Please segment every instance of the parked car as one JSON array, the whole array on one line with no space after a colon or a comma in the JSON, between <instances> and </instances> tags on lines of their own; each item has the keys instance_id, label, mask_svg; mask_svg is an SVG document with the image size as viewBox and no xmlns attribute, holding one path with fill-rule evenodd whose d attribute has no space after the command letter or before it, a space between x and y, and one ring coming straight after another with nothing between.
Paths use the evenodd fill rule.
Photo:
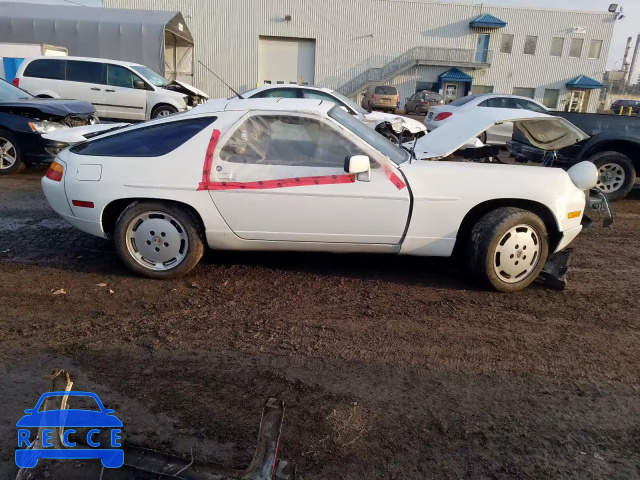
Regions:
<instances>
[{"instance_id":1,"label":"parked car","mask_svg":"<svg viewBox=\"0 0 640 480\"><path fill-rule=\"evenodd\" d=\"M362 108L370 112L374 110L380 110L387 111L391 113L396 113L400 102L400 98L396 87L389 85L372 85L367 88L361 103Z\"/></svg>"},{"instance_id":2,"label":"parked car","mask_svg":"<svg viewBox=\"0 0 640 480\"><path fill-rule=\"evenodd\" d=\"M636 115L640 114L640 101L636 100L624 100L620 99L613 102L611 106L611 111L617 114L628 114L630 108L632 115Z\"/></svg>"},{"instance_id":3,"label":"parked car","mask_svg":"<svg viewBox=\"0 0 640 480\"><path fill-rule=\"evenodd\" d=\"M7 174L16 173L26 166L34 164L50 162L61 149L66 147L66 144L42 138L42 134L77 126L94 124L98 122L95 109L90 103L72 100L46 99L37 98L5 81L0 79L0 174Z\"/></svg>"},{"instance_id":4,"label":"parked car","mask_svg":"<svg viewBox=\"0 0 640 480\"><path fill-rule=\"evenodd\" d=\"M566 168L585 160L594 163L598 169L599 175L597 187L611 202L623 198L633 189L640 166L640 119L633 117L597 114L560 112L553 112L553 115L567 120L588 134L590 138L557 151L557 165ZM552 151L552 149L542 149L532 146L523 133L516 131L513 135L513 139L507 143L507 147L513 157L522 162L542 163L546 150Z\"/></svg>"},{"instance_id":5,"label":"parked car","mask_svg":"<svg viewBox=\"0 0 640 480\"><path fill-rule=\"evenodd\" d=\"M149 68L142 65L128 62L84 57L36 57L24 60L18 70L13 84L39 97L62 98L74 98L92 103L96 107L99 117L103 119L145 120L184 111L207 100L207 95L194 87L178 81L170 82Z\"/></svg>"},{"instance_id":6,"label":"parked car","mask_svg":"<svg viewBox=\"0 0 640 480\"><path fill-rule=\"evenodd\" d=\"M444 105L444 98L438 92L421 91L414 94L414 95L406 99L404 110L406 114L414 113L420 115L426 115L430 108L437 105Z\"/></svg>"},{"instance_id":7,"label":"parked car","mask_svg":"<svg viewBox=\"0 0 640 480\"><path fill-rule=\"evenodd\" d=\"M517 110L522 109L540 113L549 113L548 109L542 105L528 98L510 95L488 94L479 94L463 97L449 104L430 108L424 122L428 131L432 131L459 115L468 115L478 108L507 109ZM511 139L513 131L513 124L506 122L490 129L480 138L483 143L495 145L506 145L507 141Z\"/></svg>"},{"instance_id":8,"label":"parked car","mask_svg":"<svg viewBox=\"0 0 640 480\"><path fill-rule=\"evenodd\" d=\"M219 100L206 103L185 114L127 127L91 138L61 152L41 182L49 205L73 226L99 237L112 237L121 259L135 273L154 278L173 278L188 273L202 257L205 245L218 250L280 250L383 253L422 256L450 256L456 248L466 252L467 262L478 279L500 291L518 291L534 281L550 254L564 249L580 232L585 203L585 192L595 184L596 171L579 172L517 166L440 161L418 161L410 151L396 146L333 103L319 100L285 99ZM528 132L533 145L550 141L558 149L585 137L565 120L529 111L497 110L469 114L418 140L426 158L443 159L498 121L513 121Z\"/></svg>"},{"instance_id":9,"label":"parked car","mask_svg":"<svg viewBox=\"0 0 640 480\"><path fill-rule=\"evenodd\" d=\"M302 85L279 85L264 85L246 92L241 95L245 98L301 98L324 100L329 101L334 103L373 129L377 127L383 122L389 122L400 121L404 129L415 138L421 136L426 132L426 128L421 122L408 118L392 114L381 112L368 112L359 106L349 98L335 91L328 88Z\"/></svg>"}]
</instances>

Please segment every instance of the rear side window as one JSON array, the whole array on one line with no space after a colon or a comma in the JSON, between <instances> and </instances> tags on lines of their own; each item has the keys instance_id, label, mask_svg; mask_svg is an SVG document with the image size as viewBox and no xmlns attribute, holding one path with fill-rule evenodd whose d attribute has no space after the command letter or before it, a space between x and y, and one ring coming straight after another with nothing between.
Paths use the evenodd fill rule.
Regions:
<instances>
[{"instance_id":1,"label":"rear side window","mask_svg":"<svg viewBox=\"0 0 640 480\"><path fill-rule=\"evenodd\" d=\"M506 97L494 97L486 100L482 102L478 105L479 107L500 108L515 108L515 105L510 98Z\"/></svg>"},{"instance_id":2,"label":"rear side window","mask_svg":"<svg viewBox=\"0 0 640 480\"><path fill-rule=\"evenodd\" d=\"M85 83L104 84L104 65L100 63L68 60L67 63L66 76L66 80Z\"/></svg>"},{"instance_id":3,"label":"rear side window","mask_svg":"<svg viewBox=\"0 0 640 480\"><path fill-rule=\"evenodd\" d=\"M397 95L397 90L395 87L391 86L377 86L375 89L374 93L376 94L383 95Z\"/></svg>"},{"instance_id":4,"label":"rear side window","mask_svg":"<svg viewBox=\"0 0 640 480\"><path fill-rule=\"evenodd\" d=\"M65 76L65 68L66 60L41 59L39 60L35 60L27 65L23 74L26 77L42 78L47 79L63 80Z\"/></svg>"},{"instance_id":5,"label":"rear side window","mask_svg":"<svg viewBox=\"0 0 640 480\"><path fill-rule=\"evenodd\" d=\"M77 145L70 150L78 155L94 156L119 157L155 157L165 155L176 149L215 121L217 117L208 117L175 121L132 130Z\"/></svg>"},{"instance_id":6,"label":"rear side window","mask_svg":"<svg viewBox=\"0 0 640 480\"><path fill-rule=\"evenodd\" d=\"M468 95L470 96L463 97L454 101L449 104L451 106L461 106L477 98L477 96L472 95Z\"/></svg>"},{"instance_id":7,"label":"rear side window","mask_svg":"<svg viewBox=\"0 0 640 480\"><path fill-rule=\"evenodd\" d=\"M298 89L292 88L278 88L274 89L268 89L258 93L251 98L299 98Z\"/></svg>"}]
</instances>

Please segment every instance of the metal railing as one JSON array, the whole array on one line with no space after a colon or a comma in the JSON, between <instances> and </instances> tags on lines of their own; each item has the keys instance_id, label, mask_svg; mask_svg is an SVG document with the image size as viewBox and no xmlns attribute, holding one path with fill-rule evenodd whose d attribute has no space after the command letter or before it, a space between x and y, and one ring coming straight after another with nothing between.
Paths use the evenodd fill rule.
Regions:
<instances>
[{"instance_id":1,"label":"metal railing","mask_svg":"<svg viewBox=\"0 0 640 480\"><path fill-rule=\"evenodd\" d=\"M489 66L492 62L493 52L489 50L456 49L433 47L414 47L382 67L369 69L355 77L337 90L346 95L353 93L369 83L383 82L413 66L422 64L427 65L466 66L476 68Z\"/></svg>"}]
</instances>

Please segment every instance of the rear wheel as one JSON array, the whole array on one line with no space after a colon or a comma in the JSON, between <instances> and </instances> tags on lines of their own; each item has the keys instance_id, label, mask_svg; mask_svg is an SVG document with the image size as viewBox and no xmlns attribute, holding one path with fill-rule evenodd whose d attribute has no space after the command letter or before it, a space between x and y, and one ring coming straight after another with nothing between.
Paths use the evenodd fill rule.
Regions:
<instances>
[{"instance_id":1,"label":"rear wheel","mask_svg":"<svg viewBox=\"0 0 640 480\"><path fill-rule=\"evenodd\" d=\"M5 175L16 173L24 169L25 167L21 159L20 149L14 136L10 133L4 130L0 130L0 174L7 174Z\"/></svg>"},{"instance_id":2,"label":"rear wheel","mask_svg":"<svg viewBox=\"0 0 640 480\"><path fill-rule=\"evenodd\" d=\"M599 174L596 186L610 201L614 201L624 198L632 189L635 183L636 177L635 167L629 157L621 153L613 151L606 151L595 154L588 159L596 165Z\"/></svg>"},{"instance_id":3,"label":"rear wheel","mask_svg":"<svg viewBox=\"0 0 640 480\"><path fill-rule=\"evenodd\" d=\"M115 246L120 257L131 270L140 275L158 279L176 278L185 274L194 268L204 253L204 246L198 220L187 210L176 205L159 202L142 202L129 205L123 212L116 223L114 234Z\"/></svg>"},{"instance_id":4,"label":"rear wheel","mask_svg":"<svg viewBox=\"0 0 640 480\"><path fill-rule=\"evenodd\" d=\"M490 212L481 218L472 229L470 239L467 244L467 259L472 273L479 282L497 291L510 292L522 290L534 281L544 266L548 255L548 237L545 225L539 217L530 211L511 207L503 207Z\"/></svg>"}]
</instances>

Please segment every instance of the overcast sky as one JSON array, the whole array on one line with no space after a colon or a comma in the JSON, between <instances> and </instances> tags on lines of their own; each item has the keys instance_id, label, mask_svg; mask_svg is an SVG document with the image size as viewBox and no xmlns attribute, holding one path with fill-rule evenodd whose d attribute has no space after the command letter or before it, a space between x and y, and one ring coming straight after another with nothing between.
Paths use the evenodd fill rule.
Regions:
<instances>
[{"instance_id":1,"label":"overcast sky","mask_svg":"<svg viewBox=\"0 0 640 480\"><path fill-rule=\"evenodd\" d=\"M640 0L617 0L623 7L626 18L616 23L613 42L608 56L608 67L612 68L615 64L619 69L621 62L615 62L622 59L627 38L631 36L635 39L640 31ZM489 5L500 5L545 8L556 8L568 10L581 10L606 11L612 0L474 0L475 4L482 3ZM11 0L25 2L63 4L70 5L74 2L90 6L101 6L101 0L72 0L68 2L63 0ZM456 0L456 3L472 3L472 0Z\"/></svg>"}]
</instances>

